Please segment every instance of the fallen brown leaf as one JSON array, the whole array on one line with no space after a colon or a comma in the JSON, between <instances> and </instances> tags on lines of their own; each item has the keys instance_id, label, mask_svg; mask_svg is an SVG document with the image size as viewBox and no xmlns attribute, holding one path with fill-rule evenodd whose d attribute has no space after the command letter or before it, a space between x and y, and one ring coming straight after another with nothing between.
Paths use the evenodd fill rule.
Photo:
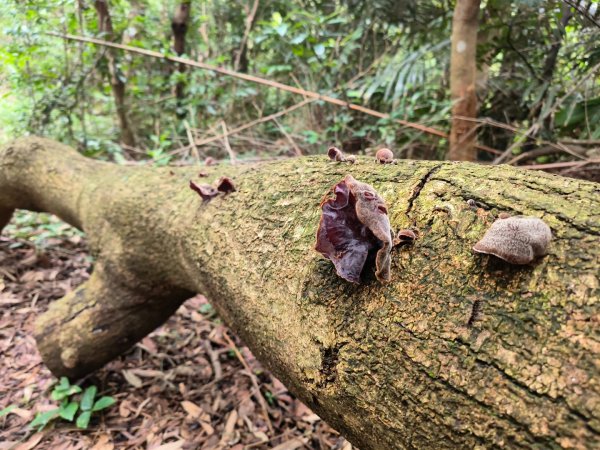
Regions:
<instances>
[{"instance_id":1,"label":"fallen brown leaf","mask_svg":"<svg viewBox=\"0 0 600 450\"><path fill-rule=\"evenodd\" d=\"M156 447L152 447L148 450L180 450L183 446L185 444L185 440L181 440L173 442L164 444Z\"/></svg>"},{"instance_id":2,"label":"fallen brown leaf","mask_svg":"<svg viewBox=\"0 0 600 450\"><path fill-rule=\"evenodd\" d=\"M122 370L122 373L126 381L134 387L136 388L140 388L143 384L141 379L136 375L134 374L132 370Z\"/></svg>"},{"instance_id":3,"label":"fallen brown leaf","mask_svg":"<svg viewBox=\"0 0 600 450\"><path fill-rule=\"evenodd\" d=\"M111 437L105 434L100 436L95 444L90 450L112 450L114 449L114 445L111 441Z\"/></svg>"},{"instance_id":4,"label":"fallen brown leaf","mask_svg":"<svg viewBox=\"0 0 600 450\"><path fill-rule=\"evenodd\" d=\"M308 441L306 438L294 438L278 445L272 448L271 450L294 450L299 448L305 445Z\"/></svg>"},{"instance_id":5,"label":"fallen brown leaf","mask_svg":"<svg viewBox=\"0 0 600 450\"><path fill-rule=\"evenodd\" d=\"M183 408L188 414L190 416L195 419L199 418L203 411L199 406L190 401L182 401L181 404Z\"/></svg>"},{"instance_id":6,"label":"fallen brown leaf","mask_svg":"<svg viewBox=\"0 0 600 450\"><path fill-rule=\"evenodd\" d=\"M40 432L33 434L28 440L18 445L14 450L31 450L35 448L40 442L44 436L44 432Z\"/></svg>"}]
</instances>

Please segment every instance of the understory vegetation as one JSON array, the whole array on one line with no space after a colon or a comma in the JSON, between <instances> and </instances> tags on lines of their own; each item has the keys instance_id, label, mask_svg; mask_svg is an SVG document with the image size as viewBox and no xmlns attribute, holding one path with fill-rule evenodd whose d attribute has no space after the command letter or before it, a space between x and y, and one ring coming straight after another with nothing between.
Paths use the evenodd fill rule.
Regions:
<instances>
[{"instance_id":1,"label":"understory vegetation","mask_svg":"<svg viewBox=\"0 0 600 450\"><path fill-rule=\"evenodd\" d=\"M187 163L209 156L224 160L233 154L243 159L320 153L331 143L353 153L384 145L392 147L399 158L444 159L448 145L446 140L394 122L394 118L426 125L448 133L451 124L449 84L450 42L454 1L442 0L429 2L344 0L338 1L274 0L167 2L151 0L96 2L85 0L8 1L0 5L2 41L0 48L0 92L3 98L0 110L0 141L27 134L46 135L77 148L86 155L118 162L143 161L154 164ZM477 38L477 96L479 108L476 131L479 143L498 153L479 150L479 161L492 161L504 152L500 162L526 164L574 161L579 164L556 167L567 172L591 170L600 157L600 13L597 2L566 2L533 0L514 2L492 0L481 2ZM270 87L154 58L62 38L55 33L90 36L199 61L352 102L391 115L382 119L321 101L310 102L290 112L223 137L233 129L300 103L302 96ZM183 48L174 41L176 15L188 6L183 28Z\"/></svg>"}]
</instances>

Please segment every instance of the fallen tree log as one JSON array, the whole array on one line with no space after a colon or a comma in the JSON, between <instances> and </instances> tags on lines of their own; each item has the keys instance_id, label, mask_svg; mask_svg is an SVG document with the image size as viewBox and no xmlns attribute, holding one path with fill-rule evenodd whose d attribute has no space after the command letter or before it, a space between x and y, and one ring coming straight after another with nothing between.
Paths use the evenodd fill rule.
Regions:
<instances>
[{"instance_id":1,"label":"fallen tree log","mask_svg":"<svg viewBox=\"0 0 600 450\"><path fill-rule=\"evenodd\" d=\"M197 168L126 167L85 159L71 149L53 141L31 137L11 142L0 151L0 228L6 224L15 208L52 212L86 232L96 265L89 281L54 304L38 319L35 335L41 356L54 375L81 376L102 366L160 324L189 296L198 291L208 297L224 320L241 336L258 358L298 396L361 449L528 448L598 448L600 444L600 306L598 273L600 256L600 184L511 168L458 163L402 161L397 165L379 165L361 158L356 165L330 163L323 156L256 165L207 167L208 183L225 174L235 180L237 192L205 202L187 186L190 179L197 179ZM313 250L322 196L347 173L374 186L387 202L392 227L417 229L420 237L412 247L396 247L392 253L392 283L382 284L373 278L358 286L337 278L332 265ZM511 266L493 257L473 253L471 249L499 212L539 216L552 228L554 238L548 255L530 266Z\"/></svg>"}]
</instances>

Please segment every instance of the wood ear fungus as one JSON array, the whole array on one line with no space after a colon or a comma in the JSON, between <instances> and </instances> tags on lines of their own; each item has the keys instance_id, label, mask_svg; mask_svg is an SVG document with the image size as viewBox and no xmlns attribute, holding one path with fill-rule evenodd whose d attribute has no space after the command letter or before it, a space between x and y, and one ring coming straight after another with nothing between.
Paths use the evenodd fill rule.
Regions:
<instances>
[{"instance_id":1,"label":"wood ear fungus","mask_svg":"<svg viewBox=\"0 0 600 450\"><path fill-rule=\"evenodd\" d=\"M538 218L534 217L513 216L496 220L487 231L481 240L474 245L473 250L478 253L491 254L513 264L523 265L528 264L537 258L546 255L548 246L552 238L551 230L545 222Z\"/></svg>"},{"instance_id":2,"label":"wood ear fungus","mask_svg":"<svg viewBox=\"0 0 600 450\"><path fill-rule=\"evenodd\" d=\"M345 160L345 158L342 151L335 147L333 146L329 148L327 153L330 160L334 161L341 162Z\"/></svg>"},{"instance_id":3,"label":"wood ear fungus","mask_svg":"<svg viewBox=\"0 0 600 450\"><path fill-rule=\"evenodd\" d=\"M332 188L335 198L326 198L321 202L322 213L317 234L317 241L315 249L324 256L332 261L339 276L354 283L360 283L360 276L370 252L376 252L376 276L379 281L385 282L390 280L392 238L389 219L387 213L387 208L384 201L370 185L355 180L350 174Z\"/></svg>"},{"instance_id":4,"label":"wood ear fungus","mask_svg":"<svg viewBox=\"0 0 600 450\"><path fill-rule=\"evenodd\" d=\"M208 202L220 193L213 187L207 184L198 184L190 180L189 187L196 192L203 198L203 202Z\"/></svg>"},{"instance_id":5,"label":"wood ear fungus","mask_svg":"<svg viewBox=\"0 0 600 450\"><path fill-rule=\"evenodd\" d=\"M208 202L213 198L221 193L225 195L230 193L236 191L235 185L232 180L228 177L221 177L215 184L216 187L206 184L198 184L191 180L189 183L189 187L196 192L201 196L204 202Z\"/></svg>"},{"instance_id":6,"label":"wood ear fungus","mask_svg":"<svg viewBox=\"0 0 600 450\"><path fill-rule=\"evenodd\" d=\"M216 189L220 192L227 194L236 191L235 185L234 184L232 180L228 177L222 177L218 180Z\"/></svg>"}]
</instances>

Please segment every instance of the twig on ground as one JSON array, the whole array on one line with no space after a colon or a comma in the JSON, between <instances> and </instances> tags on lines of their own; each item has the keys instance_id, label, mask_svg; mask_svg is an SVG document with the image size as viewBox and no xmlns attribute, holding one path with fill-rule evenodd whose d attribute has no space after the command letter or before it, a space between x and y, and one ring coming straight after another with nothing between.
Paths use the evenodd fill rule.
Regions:
<instances>
[{"instance_id":1,"label":"twig on ground","mask_svg":"<svg viewBox=\"0 0 600 450\"><path fill-rule=\"evenodd\" d=\"M187 121L185 120L183 121L191 150L191 152L197 165L200 161L200 156L199 151L197 147L194 142L194 138L191 130Z\"/></svg>"},{"instance_id":2,"label":"twig on ground","mask_svg":"<svg viewBox=\"0 0 600 450\"><path fill-rule=\"evenodd\" d=\"M521 154L516 156L510 160L505 163L511 165L515 164L520 161L532 159L542 156L550 155L558 153L563 151L563 149L552 146L545 146L540 148L525 152ZM569 154L577 153L571 148ZM579 157L583 157L580 154Z\"/></svg>"},{"instance_id":3,"label":"twig on ground","mask_svg":"<svg viewBox=\"0 0 600 450\"><path fill-rule=\"evenodd\" d=\"M474 118L463 116L456 116L458 119L480 123L508 130L515 134L524 135L528 132L522 132L515 127L505 123L500 122L487 118ZM539 140L538 142L553 148L558 151L564 152L581 159L585 158L564 145L561 142L555 143L543 140ZM510 150L512 154L513 145L503 152L495 151L495 153L501 156ZM492 163L496 164L496 160Z\"/></svg>"},{"instance_id":4,"label":"twig on ground","mask_svg":"<svg viewBox=\"0 0 600 450\"><path fill-rule=\"evenodd\" d=\"M301 150L297 145L294 140L279 122L276 118L271 119L273 120L278 127L282 133L290 143L294 150L297 156L302 156L303 154Z\"/></svg>"},{"instance_id":5,"label":"twig on ground","mask_svg":"<svg viewBox=\"0 0 600 450\"><path fill-rule=\"evenodd\" d=\"M226 124L224 120L222 120L221 123L221 127L223 131L223 142L227 152L228 152L230 159L231 164L234 165L236 164L236 157L230 145L228 138L228 133Z\"/></svg>"},{"instance_id":6,"label":"twig on ground","mask_svg":"<svg viewBox=\"0 0 600 450\"><path fill-rule=\"evenodd\" d=\"M600 159L588 159L590 160L578 161L556 162L554 163L540 164L517 166L525 169L539 170L552 169L559 168L582 167L589 164L600 164Z\"/></svg>"},{"instance_id":7,"label":"twig on ground","mask_svg":"<svg viewBox=\"0 0 600 450\"><path fill-rule=\"evenodd\" d=\"M254 21L257 11L259 3L259 0L255 0L252 9L249 14L246 20L245 28L243 37L238 52L237 52L234 64L234 69L238 71L240 63L241 59L241 56L247 44L248 37Z\"/></svg>"},{"instance_id":8,"label":"twig on ground","mask_svg":"<svg viewBox=\"0 0 600 450\"><path fill-rule=\"evenodd\" d=\"M579 86L597 72L600 68L600 62L587 72L585 76L576 81L565 94L555 102L553 106L546 112L540 115L535 123L533 123L529 129L523 134L527 137L529 137L541 127L541 123L548 117L555 112L570 95L572 95ZM494 160L493 164L499 164L509 157L512 152L512 150L522 143L516 142L508 148L499 156Z\"/></svg>"},{"instance_id":9,"label":"twig on ground","mask_svg":"<svg viewBox=\"0 0 600 450\"><path fill-rule=\"evenodd\" d=\"M589 145L591 146L600 145L600 140L596 140L592 139L588 140L570 139L562 139L558 142L560 142L567 145L569 144L580 145Z\"/></svg>"},{"instance_id":10,"label":"twig on ground","mask_svg":"<svg viewBox=\"0 0 600 450\"><path fill-rule=\"evenodd\" d=\"M270 419L267 405L265 400L260 390L256 377L249 366L245 359L237 348L234 342L232 341L227 332L223 332L223 337L227 342L230 345L231 349L244 367L254 387L257 391L255 396L261 407L263 411L268 428L271 434L275 433Z\"/></svg>"},{"instance_id":11,"label":"twig on ground","mask_svg":"<svg viewBox=\"0 0 600 450\"><path fill-rule=\"evenodd\" d=\"M221 379L223 375L218 353L214 351L211 344L209 339L204 341L204 347L209 357L212 367L213 367L214 381Z\"/></svg>"}]
</instances>

